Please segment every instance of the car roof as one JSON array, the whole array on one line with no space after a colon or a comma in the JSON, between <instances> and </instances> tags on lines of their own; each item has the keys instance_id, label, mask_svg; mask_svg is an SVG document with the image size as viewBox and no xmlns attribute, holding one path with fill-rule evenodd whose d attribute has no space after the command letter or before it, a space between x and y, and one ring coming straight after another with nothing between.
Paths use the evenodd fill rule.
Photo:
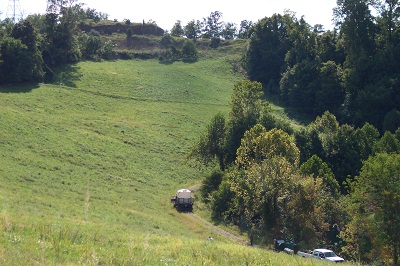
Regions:
<instances>
[{"instance_id":1,"label":"car roof","mask_svg":"<svg viewBox=\"0 0 400 266\"><path fill-rule=\"evenodd\" d=\"M315 251L324 252L332 252L332 250L324 249L315 249Z\"/></svg>"}]
</instances>

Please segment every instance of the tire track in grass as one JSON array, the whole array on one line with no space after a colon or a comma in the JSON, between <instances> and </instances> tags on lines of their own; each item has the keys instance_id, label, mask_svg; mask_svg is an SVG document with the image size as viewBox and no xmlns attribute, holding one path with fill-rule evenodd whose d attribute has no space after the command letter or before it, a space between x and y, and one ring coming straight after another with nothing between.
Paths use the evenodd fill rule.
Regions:
<instances>
[{"instance_id":1,"label":"tire track in grass","mask_svg":"<svg viewBox=\"0 0 400 266\"><path fill-rule=\"evenodd\" d=\"M220 228L216 226L202 218L193 213L184 213L185 218L189 220L190 220L191 224L195 224L205 229L213 232L213 233L218 235L232 240L240 244L245 245L250 245L249 241L246 240L238 236Z\"/></svg>"}]
</instances>

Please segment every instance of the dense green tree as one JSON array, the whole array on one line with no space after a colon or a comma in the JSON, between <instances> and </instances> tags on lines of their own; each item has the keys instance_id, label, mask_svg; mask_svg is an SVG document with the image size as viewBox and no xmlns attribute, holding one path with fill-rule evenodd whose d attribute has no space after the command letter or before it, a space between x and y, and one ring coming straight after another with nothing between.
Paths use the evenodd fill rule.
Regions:
<instances>
[{"instance_id":1,"label":"dense green tree","mask_svg":"<svg viewBox=\"0 0 400 266\"><path fill-rule=\"evenodd\" d=\"M380 132L383 132L383 123L385 115L398 105L399 107L400 99L396 92L400 89L399 84L388 76L383 79L379 78L372 80L370 84L366 85L363 89L358 91L356 99L357 106L357 110L353 116L354 124L359 125L365 121L372 124L380 130ZM373 73L376 75L378 72Z\"/></svg>"},{"instance_id":2,"label":"dense green tree","mask_svg":"<svg viewBox=\"0 0 400 266\"><path fill-rule=\"evenodd\" d=\"M276 225L279 218L279 197L284 195L288 188L299 161L299 151L289 135L283 131L275 129L267 132L265 128L258 124L245 133L237 153L235 164L239 169L243 169L243 173L235 171L231 172L231 183L232 189L235 193L243 202L244 210L244 214L248 222L256 226L263 225L270 229Z\"/></svg>"},{"instance_id":3,"label":"dense green tree","mask_svg":"<svg viewBox=\"0 0 400 266\"><path fill-rule=\"evenodd\" d=\"M237 197L231 188L230 181L226 178L224 178L218 188L218 190L213 191L211 194L211 203L210 201L211 216L213 220L231 222L238 225L240 218L240 214L239 205L237 201Z\"/></svg>"},{"instance_id":4,"label":"dense green tree","mask_svg":"<svg viewBox=\"0 0 400 266\"><path fill-rule=\"evenodd\" d=\"M253 26L253 22L252 21L244 20L242 22L241 20L240 26L237 37L241 39L247 39L251 36L249 36L249 31L252 26Z\"/></svg>"},{"instance_id":5,"label":"dense green tree","mask_svg":"<svg viewBox=\"0 0 400 266\"><path fill-rule=\"evenodd\" d=\"M231 104L230 118L243 122L249 128L255 124L260 115L264 103L261 99L263 92L261 83L247 80L242 80L244 81L237 82L234 86L233 92L231 100Z\"/></svg>"},{"instance_id":6,"label":"dense green tree","mask_svg":"<svg viewBox=\"0 0 400 266\"><path fill-rule=\"evenodd\" d=\"M301 153L300 159L300 163L304 163L306 161L314 155L316 155L320 157L324 157L324 152L321 140L319 137L319 133L316 129L309 127L305 127L307 128L300 130L302 131L295 132L294 136L297 147L300 149Z\"/></svg>"},{"instance_id":7,"label":"dense green tree","mask_svg":"<svg viewBox=\"0 0 400 266\"><path fill-rule=\"evenodd\" d=\"M194 40L198 39L201 35L201 23L199 20L195 21L196 20L190 20L184 28L184 35L188 38Z\"/></svg>"},{"instance_id":8,"label":"dense green tree","mask_svg":"<svg viewBox=\"0 0 400 266\"><path fill-rule=\"evenodd\" d=\"M79 36L79 40L80 48L82 55L83 58L88 59L93 59L97 60L101 58L102 56L102 49L104 45L98 33L92 30L89 34L83 33L82 32Z\"/></svg>"},{"instance_id":9,"label":"dense green tree","mask_svg":"<svg viewBox=\"0 0 400 266\"><path fill-rule=\"evenodd\" d=\"M331 215L334 207L333 205L334 199L321 178L314 178L310 176L300 176L296 173L293 177L290 187L287 187L286 198L282 207L283 210L281 216L283 227L283 236L288 239L292 239L304 249L312 249L318 246L326 245L327 240L326 233L329 229L330 223L332 219Z\"/></svg>"},{"instance_id":10,"label":"dense green tree","mask_svg":"<svg viewBox=\"0 0 400 266\"><path fill-rule=\"evenodd\" d=\"M14 83L17 82L30 82L32 81L37 82L42 81L44 77L43 62L40 51L38 49L39 44L38 33L30 22L25 20L14 25L9 37L4 38L1 43L0 65L1 69L1 81Z\"/></svg>"},{"instance_id":11,"label":"dense green tree","mask_svg":"<svg viewBox=\"0 0 400 266\"><path fill-rule=\"evenodd\" d=\"M316 99L316 94L319 90L320 86L318 78L319 71L318 67L318 63L314 61L304 60L294 65L292 68L287 69L287 71L283 73L280 82L280 87L282 100L290 107L307 114L314 114L314 110L317 104Z\"/></svg>"},{"instance_id":12,"label":"dense green tree","mask_svg":"<svg viewBox=\"0 0 400 266\"><path fill-rule=\"evenodd\" d=\"M358 154L359 155L361 160L363 161L368 160L369 156L373 155L375 143L379 140L380 136L379 131L372 125L366 122L362 128L357 128L355 132L355 137L357 140L357 144L356 142Z\"/></svg>"},{"instance_id":13,"label":"dense green tree","mask_svg":"<svg viewBox=\"0 0 400 266\"><path fill-rule=\"evenodd\" d=\"M198 58L198 52L196 46L196 45L193 40L189 39L185 40L182 46L182 56L184 60L197 60Z\"/></svg>"},{"instance_id":14,"label":"dense green tree","mask_svg":"<svg viewBox=\"0 0 400 266\"><path fill-rule=\"evenodd\" d=\"M295 144L287 133L278 129L274 129L267 131L262 125L258 124L245 133L240 146L237 151L237 156L235 164L241 167L247 168L252 166L253 164L262 162L263 160L267 160L274 157L284 157L290 164L297 165L299 162L299 151Z\"/></svg>"},{"instance_id":15,"label":"dense green tree","mask_svg":"<svg viewBox=\"0 0 400 266\"><path fill-rule=\"evenodd\" d=\"M300 170L302 174L308 176L306 175L311 176L315 179L320 178L325 186L325 187L329 188L330 193L335 196L339 195L340 189L339 185L333 173L327 164L320 159L317 155L313 155L312 157L301 165Z\"/></svg>"},{"instance_id":16,"label":"dense green tree","mask_svg":"<svg viewBox=\"0 0 400 266\"><path fill-rule=\"evenodd\" d=\"M80 4L77 4L77 0L48 0L47 4L46 23L46 30L45 34L46 42L46 46L43 52L43 57L47 65L51 66L66 63L73 63L78 61L81 56L78 43L77 26L79 20L81 16L82 9Z\"/></svg>"},{"instance_id":17,"label":"dense green tree","mask_svg":"<svg viewBox=\"0 0 400 266\"><path fill-rule=\"evenodd\" d=\"M236 157L236 150L240 145L240 141L243 136L245 131L248 130L255 125L266 108L267 103L261 99L263 92L261 83L253 81L245 80L239 82L234 85L233 93L231 99L231 110L229 114L229 120L227 124L227 135L226 139L227 157L227 164L232 163Z\"/></svg>"},{"instance_id":18,"label":"dense green tree","mask_svg":"<svg viewBox=\"0 0 400 266\"><path fill-rule=\"evenodd\" d=\"M10 36L12 30L14 26L14 24L12 20L8 18L4 19L6 20L0 21L0 38L2 38Z\"/></svg>"},{"instance_id":19,"label":"dense green tree","mask_svg":"<svg viewBox=\"0 0 400 266\"><path fill-rule=\"evenodd\" d=\"M321 114L328 110L335 114L339 114L340 108L344 101L345 93L344 88L342 82L342 71L340 66L333 61L328 61L322 64L319 70L318 79L319 88L315 91L315 95L314 114Z\"/></svg>"},{"instance_id":20,"label":"dense green tree","mask_svg":"<svg viewBox=\"0 0 400 266\"><path fill-rule=\"evenodd\" d=\"M372 58L374 54L375 46L374 37L375 39L376 28L373 22L373 17L369 8L369 4L367 0L337 0L338 6L334 10L336 22L340 27L346 53L346 60L344 64L344 78L346 93L346 99L343 112L351 122L357 122L357 126L360 122L355 120L357 116L361 116L364 114L358 110L362 104L357 98L360 91L364 89L366 85L370 83L374 76L372 71Z\"/></svg>"},{"instance_id":21,"label":"dense green tree","mask_svg":"<svg viewBox=\"0 0 400 266\"><path fill-rule=\"evenodd\" d=\"M250 36L249 44L245 53L244 66L251 80L261 81L268 90L277 94L279 81L284 70L286 70L285 59L285 55L290 49L292 45L289 39L288 32L294 22L292 17L287 14L283 16L279 14L274 14L273 16L264 18L250 28L248 35Z\"/></svg>"},{"instance_id":22,"label":"dense green tree","mask_svg":"<svg viewBox=\"0 0 400 266\"><path fill-rule=\"evenodd\" d=\"M400 113L397 109L393 109L385 115L383 123L383 131L389 131L393 133L400 127Z\"/></svg>"},{"instance_id":23,"label":"dense green tree","mask_svg":"<svg viewBox=\"0 0 400 266\"><path fill-rule=\"evenodd\" d=\"M171 34L168 33L164 34L161 38L160 42L160 46L165 49L167 49L171 48L174 44L174 39Z\"/></svg>"},{"instance_id":24,"label":"dense green tree","mask_svg":"<svg viewBox=\"0 0 400 266\"><path fill-rule=\"evenodd\" d=\"M359 148L358 141L355 134L355 129L351 126L345 124L340 126L337 131L334 135L329 150L326 151L326 156L325 160L328 164L332 170L338 182L342 187L342 191L345 192L345 188L346 182L349 177L353 178L358 175L362 165L362 160L360 155L360 151L356 148Z\"/></svg>"},{"instance_id":25,"label":"dense green tree","mask_svg":"<svg viewBox=\"0 0 400 266\"><path fill-rule=\"evenodd\" d=\"M222 181L224 173L221 170L217 169L219 170L215 170L202 181L201 190L202 201L209 204L211 195L214 191L217 191Z\"/></svg>"},{"instance_id":26,"label":"dense green tree","mask_svg":"<svg viewBox=\"0 0 400 266\"><path fill-rule=\"evenodd\" d=\"M226 158L225 144L226 124L224 116L221 114L216 114L213 118L209 125L207 126L207 130L205 134L200 137L200 139L194 146L189 154L189 159L194 159L206 165L213 162L217 161L221 171L225 171L225 162Z\"/></svg>"},{"instance_id":27,"label":"dense green tree","mask_svg":"<svg viewBox=\"0 0 400 266\"><path fill-rule=\"evenodd\" d=\"M316 131L321 142L324 153L327 154L332 149L331 147L333 144L334 138L339 128L339 123L336 118L333 114L327 111L322 114L324 115L319 116L311 123L307 126L310 130L314 130Z\"/></svg>"},{"instance_id":28,"label":"dense green tree","mask_svg":"<svg viewBox=\"0 0 400 266\"><path fill-rule=\"evenodd\" d=\"M207 38L220 37L223 27L223 22L221 21L222 17L222 13L219 11L213 11L207 18L203 18L202 27L202 36L203 38Z\"/></svg>"},{"instance_id":29,"label":"dense green tree","mask_svg":"<svg viewBox=\"0 0 400 266\"><path fill-rule=\"evenodd\" d=\"M375 6L378 10L380 15L378 22L382 30L381 34L383 38L382 38L387 44L391 44L397 39L392 36L398 31L398 24L400 17L400 0L381 0L375 2Z\"/></svg>"},{"instance_id":30,"label":"dense green tree","mask_svg":"<svg viewBox=\"0 0 400 266\"><path fill-rule=\"evenodd\" d=\"M345 250L347 254L354 254L353 258L359 260L369 262L382 259L385 264L398 265L399 261L400 237L400 154L379 154L370 158L364 163L360 175L352 185L350 197L349 211L351 215L351 220L343 234L347 243Z\"/></svg>"},{"instance_id":31,"label":"dense green tree","mask_svg":"<svg viewBox=\"0 0 400 266\"><path fill-rule=\"evenodd\" d=\"M0 80L4 83L15 83L25 81L25 72L24 74L25 67L25 63L29 57L29 52L27 46L23 44L21 40L7 37L1 41L0 52L1 50L0 59L0 65L1 69L0 76Z\"/></svg>"},{"instance_id":32,"label":"dense green tree","mask_svg":"<svg viewBox=\"0 0 400 266\"><path fill-rule=\"evenodd\" d=\"M400 143L398 139L397 140L396 135L388 131L386 131L382 137L376 142L374 146L373 151L375 154L382 153L400 153Z\"/></svg>"},{"instance_id":33,"label":"dense green tree","mask_svg":"<svg viewBox=\"0 0 400 266\"><path fill-rule=\"evenodd\" d=\"M338 114L341 106L344 100L344 89L342 85L342 74L341 67L337 65L334 61L323 62L322 59L333 58L330 60L336 60L336 48L334 38L331 34L325 34L324 38L317 36L315 32L311 31L311 27L302 18L299 20L294 20L294 22L288 31L288 36L291 46L285 56L285 61L288 67L280 79L280 86L281 98L284 103L300 112L312 115L321 115L325 110Z\"/></svg>"},{"instance_id":34,"label":"dense green tree","mask_svg":"<svg viewBox=\"0 0 400 266\"><path fill-rule=\"evenodd\" d=\"M43 14L31 14L33 15L28 15L25 20L30 22L33 26L38 32L40 34L44 34L46 30L46 16Z\"/></svg>"},{"instance_id":35,"label":"dense green tree","mask_svg":"<svg viewBox=\"0 0 400 266\"><path fill-rule=\"evenodd\" d=\"M28 21L24 20L14 26L13 31L12 29L11 37L21 40L22 43L27 46L28 50L28 54L25 63L24 71L23 75L22 80L29 81L43 81L44 74L43 67L44 62L43 61L41 53L38 48L40 44L39 43L39 35L33 25Z\"/></svg>"},{"instance_id":36,"label":"dense green tree","mask_svg":"<svg viewBox=\"0 0 400 266\"><path fill-rule=\"evenodd\" d=\"M221 36L223 39L230 40L235 38L236 36L237 29L235 24L230 22L226 23L225 23L223 27L221 32Z\"/></svg>"},{"instance_id":37,"label":"dense green tree","mask_svg":"<svg viewBox=\"0 0 400 266\"><path fill-rule=\"evenodd\" d=\"M378 35L376 38L379 49L374 61L377 63L376 70L383 73L389 79L399 73L400 69L400 63L397 59L400 55L400 24L400 1L396 0L383 0L379 1L376 1L376 8L379 13L376 20L379 31Z\"/></svg>"},{"instance_id":38,"label":"dense green tree","mask_svg":"<svg viewBox=\"0 0 400 266\"><path fill-rule=\"evenodd\" d=\"M331 61L335 62L338 65L343 65L345 58L345 54L343 46L341 42L340 36L340 32L336 29L332 31L329 30L321 34L316 36L316 43L315 52L318 60L322 62L326 62Z\"/></svg>"},{"instance_id":39,"label":"dense green tree","mask_svg":"<svg viewBox=\"0 0 400 266\"><path fill-rule=\"evenodd\" d=\"M181 24L181 21L179 20L178 19L172 28L171 31L171 35L176 37L180 37L184 35L184 30Z\"/></svg>"},{"instance_id":40,"label":"dense green tree","mask_svg":"<svg viewBox=\"0 0 400 266\"><path fill-rule=\"evenodd\" d=\"M303 17L299 20L293 18L293 24L288 29L288 37L291 44L292 44L285 56L285 61L288 66L292 67L296 64L305 61L313 61L315 58L315 50L316 34L311 30L311 26L305 21Z\"/></svg>"},{"instance_id":41,"label":"dense green tree","mask_svg":"<svg viewBox=\"0 0 400 266\"><path fill-rule=\"evenodd\" d=\"M108 14L96 11L96 9L88 8L85 11L86 18L91 19L96 22L98 22L102 20L107 20L109 16Z\"/></svg>"}]
</instances>

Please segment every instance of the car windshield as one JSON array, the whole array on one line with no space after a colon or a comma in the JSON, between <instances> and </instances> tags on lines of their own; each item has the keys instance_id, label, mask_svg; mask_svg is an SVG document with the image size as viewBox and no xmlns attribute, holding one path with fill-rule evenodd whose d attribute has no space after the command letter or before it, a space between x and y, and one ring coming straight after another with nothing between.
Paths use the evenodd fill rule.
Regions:
<instances>
[{"instance_id":1,"label":"car windshield","mask_svg":"<svg viewBox=\"0 0 400 266\"><path fill-rule=\"evenodd\" d=\"M336 254L333 252L326 252L324 253L325 257L336 257Z\"/></svg>"}]
</instances>

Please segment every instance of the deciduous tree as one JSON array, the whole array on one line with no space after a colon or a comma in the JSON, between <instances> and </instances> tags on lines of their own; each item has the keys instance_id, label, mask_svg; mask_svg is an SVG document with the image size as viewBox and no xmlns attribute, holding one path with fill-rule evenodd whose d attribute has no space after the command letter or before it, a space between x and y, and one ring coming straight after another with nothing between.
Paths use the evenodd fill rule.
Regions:
<instances>
[{"instance_id":1,"label":"deciduous tree","mask_svg":"<svg viewBox=\"0 0 400 266\"><path fill-rule=\"evenodd\" d=\"M179 20L178 19L171 30L171 35L176 37L180 37L184 35L184 30L181 24L181 21Z\"/></svg>"},{"instance_id":2,"label":"deciduous tree","mask_svg":"<svg viewBox=\"0 0 400 266\"><path fill-rule=\"evenodd\" d=\"M200 37L201 33L201 23L199 20L195 21L196 20L190 20L184 28L184 35L188 38L194 40L198 39Z\"/></svg>"},{"instance_id":3,"label":"deciduous tree","mask_svg":"<svg viewBox=\"0 0 400 266\"><path fill-rule=\"evenodd\" d=\"M213 118L209 125L207 126L207 130L205 134L200 137L200 139L194 146L189 154L189 159L194 159L199 161L206 165L216 160L217 160L221 171L225 171L225 144L226 124L224 116L221 114L216 114Z\"/></svg>"},{"instance_id":4,"label":"deciduous tree","mask_svg":"<svg viewBox=\"0 0 400 266\"><path fill-rule=\"evenodd\" d=\"M243 80L235 84L232 95L230 104L231 108L229 115L229 119L227 127L227 137L226 144L228 157L227 162L230 163L234 161L236 157L236 150L240 145L240 141L246 130L248 130L255 125L260 117L262 112L266 109L267 103L261 99L263 92L261 83L247 80Z\"/></svg>"},{"instance_id":5,"label":"deciduous tree","mask_svg":"<svg viewBox=\"0 0 400 266\"><path fill-rule=\"evenodd\" d=\"M398 265L399 261L400 237L400 154L379 154L368 159L364 164L359 177L358 176L352 186L349 209L352 218L343 235L348 244L345 249L348 254L355 254L354 258L365 261L382 260L387 264Z\"/></svg>"},{"instance_id":6,"label":"deciduous tree","mask_svg":"<svg viewBox=\"0 0 400 266\"><path fill-rule=\"evenodd\" d=\"M202 35L205 39L206 38L220 37L222 30L223 26L223 22L221 21L222 17L222 13L219 11L213 11L207 18L203 18L202 29Z\"/></svg>"},{"instance_id":7,"label":"deciduous tree","mask_svg":"<svg viewBox=\"0 0 400 266\"><path fill-rule=\"evenodd\" d=\"M283 131L275 129L268 131L262 126L258 124L245 133L240 146L237 152L237 157L235 163L239 170L242 169L243 175L240 171L231 173L232 189L243 202L246 219L255 226L261 223L269 228L275 226L279 217L279 197L284 195L291 182L292 177L298 167L299 157L299 151L289 135Z\"/></svg>"}]
</instances>

